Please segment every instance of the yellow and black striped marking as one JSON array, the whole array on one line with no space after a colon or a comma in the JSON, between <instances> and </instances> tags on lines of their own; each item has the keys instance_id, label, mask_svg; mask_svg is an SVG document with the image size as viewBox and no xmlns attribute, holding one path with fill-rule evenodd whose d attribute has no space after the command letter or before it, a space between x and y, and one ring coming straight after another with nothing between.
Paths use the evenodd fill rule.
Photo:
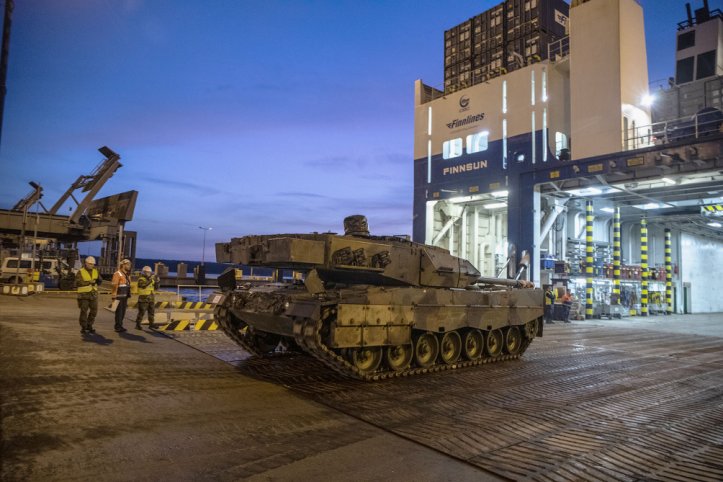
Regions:
<instances>
[{"instance_id":1,"label":"yellow and black striped marking","mask_svg":"<svg viewBox=\"0 0 723 482\"><path fill-rule=\"evenodd\" d=\"M648 288L648 280L649 276L648 267L648 238L647 219L644 217L641 221L640 235L641 233L641 312L641 316L648 316L648 299L649 295Z\"/></svg>"},{"instance_id":2,"label":"yellow and black striped marking","mask_svg":"<svg viewBox=\"0 0 723 482\"><path fill-rule=\"evenodd\" d=\"M219 326L217 322L213 319L206 320L199 320L193 325L193 330L198 331L209 331L218 330Z\"/></svg>"},{"instance_id":3,"label":"yellow and black striped marking","mask_svg":"<svg viewBox=\"0 0 723 482\"><path fill-rule=\"evenodd\" d=\"M620 289L621 267L621 220L619 207L616 207L615 210L613 224L613 290L612 290L615 300L615 304L620 304Z\"/></svg>"},{"instance_id":4,"label":"yellow and black striped marking","mask_svg":"<svg viewBox=\"0 0 723 482\"><path fill-rule=\"evenodd\" d=\"M703 212L714 213L718 213L723 214L723 205L721 204L715 204L711 205L702 206Z\"/></svg>"},{"instance_id":5,"label":"yellow and black striped marking","mask_svg":"<svg viewBox=\"0 0 723 482\"><path fill-rule=\"evenodd\" d=\"M213 310L216 305L208 303L200 302L188 302L166 301L161 302L155 302L153 306L157 309L175 309L198 310ZM137 300L129 302L128 306L133 307L137 306Z\"/></svg>"},{"instance_id":6,"label":"yellow and black striped marking","mask_svg":"<svg viewBox=\"0 0 723 482\"><path fill-rule=\"evenodd\" d=\"M585 263L586 283L586 296L585 315L586 319L593 319L593 264L594 260L593 227L593 203L591 199L586 202L586 259Z\"/></svg>"},{"instance_id":7,"label":"yellow and black striped marking","mask_svg":"<svg viewBox=\"0 0 723 482\"><path fill-rule=\"evenodd\" d=\"M190 330L192 320L174 320L167 324L158 327L157 330L162 331L179 331Z\"/></svg>"},{"instance_id":8,"label":"yellow and black striped marking","mask_svg":"<svg viewBox=\"0 0 723 482\"><path fill-rule=\"evenodd\" d=\"M673 313L672 293L672 253L671 230L668 228L665 229L665 259L666 281L665 285L666 311L669 315Z\"/></svg>"},{"instance_id":9,"label":"yellow and black striped marking","mask_svg":"<svg viewBox=\"0 0 723 482\"><path fill-rule=\"evenodd\" d=\"M159 326L156 330L163 331L211 331L220 329L217 323L214 319L210 319L194 320L191 319L187 320L174 320L167 324Z\"/></svg>"}]
</instances>

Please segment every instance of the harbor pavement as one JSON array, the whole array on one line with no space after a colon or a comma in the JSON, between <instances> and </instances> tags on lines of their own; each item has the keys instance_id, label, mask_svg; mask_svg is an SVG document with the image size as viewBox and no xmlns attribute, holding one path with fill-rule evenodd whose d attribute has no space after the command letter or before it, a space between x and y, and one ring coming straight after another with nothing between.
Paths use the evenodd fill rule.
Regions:
<instances>
[{"instance_id":1,"label":"harbor pavement","mask_svg":"<svg viewBox=\"0 0 723 482\"><path fill-rule=\"evenodd\" d=\"M135 311L129 309L126 334L113 333L113 314L101 308L95 326L96 336L80 336L76 300L39 295L27 297L0 296L0 480L108 480L356 480L475 481L500 479L476 467L299 396L281 386L244 376L235 367L156 332L132 330Z\"/></svg>"}]
</instances>

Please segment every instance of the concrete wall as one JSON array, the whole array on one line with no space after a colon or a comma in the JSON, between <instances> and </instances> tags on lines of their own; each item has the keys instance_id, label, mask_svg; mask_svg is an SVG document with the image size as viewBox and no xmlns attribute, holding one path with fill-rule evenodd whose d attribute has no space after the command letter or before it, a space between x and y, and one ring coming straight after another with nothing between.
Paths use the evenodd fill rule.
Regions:
<instances>
[{"instance_id":1,"label":"concrete wall","mask_svg":"<svg viewBox=\"0 0 723 482\"><path fill-rule=\"evenodd\" d=\"M723 244L712 240L683 233L681 237L681 279L683 283L690 283L689 306L689 311L693 313L723 312L723 298L720 294L720 282L723 278ZM682 299L679 307L682 309Z\"/></svg>"}]
</instances>

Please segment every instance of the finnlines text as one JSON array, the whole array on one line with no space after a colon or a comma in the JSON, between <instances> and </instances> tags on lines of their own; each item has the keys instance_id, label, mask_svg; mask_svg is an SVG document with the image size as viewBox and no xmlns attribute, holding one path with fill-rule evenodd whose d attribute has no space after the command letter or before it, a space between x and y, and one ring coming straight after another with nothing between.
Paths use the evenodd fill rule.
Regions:
<instances>
[{"instance_id":1,"label":"finnlines text","mask_svg":"<svg viewBox=\"0 0 723 482\"><path fill-rule=\"evenodd\" d=\"M487 168L487 160L481 160L483 161L469 162L464 164L460 164L453 166L443 168L443 175L454 174L473 171Z\"/></svg>"},{"instance_id":2,"label":"finnlines text","mask_svg":"<svg viewBox=\"0 0 723 482\"><path fill-rule=\"evenodd\" d=\"M455 119L451 122L447 124L447 128L452 129L463 126L483 120L485 117L485 113L478 113L480 114L473 115L471 114L466 117L462 119Z\"/></svg>"}]
</instances>

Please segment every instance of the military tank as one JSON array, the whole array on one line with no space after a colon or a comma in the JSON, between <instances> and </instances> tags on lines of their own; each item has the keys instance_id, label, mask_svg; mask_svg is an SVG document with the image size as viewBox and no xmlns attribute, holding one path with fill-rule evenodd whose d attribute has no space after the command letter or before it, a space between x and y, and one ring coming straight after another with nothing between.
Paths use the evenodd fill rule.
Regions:
<instances>
[{"instance_id":1,"label":"military tank","mask_svg":"<svg viewBox=\"0 0 723 482\"><path fill-rule=\"evenodd\" d=\"M295 274L289 282L276 282L253 286L238 281L234 270L228 270L217 279L222 293L215 310L216 319L225 333L250 353L261 356L298 351L306 352L341 374L363 380L375 380L471 366L520 358L535 337L543 334L543 292L526 281L482 277L469 261L452 255L447 250L414 242L400 236L371 236L365 216L355 215L344 219L345 235L329 233L261 235L246 236L216 245L216 262L269 267Z\"/></svg>"}]
</instances>

